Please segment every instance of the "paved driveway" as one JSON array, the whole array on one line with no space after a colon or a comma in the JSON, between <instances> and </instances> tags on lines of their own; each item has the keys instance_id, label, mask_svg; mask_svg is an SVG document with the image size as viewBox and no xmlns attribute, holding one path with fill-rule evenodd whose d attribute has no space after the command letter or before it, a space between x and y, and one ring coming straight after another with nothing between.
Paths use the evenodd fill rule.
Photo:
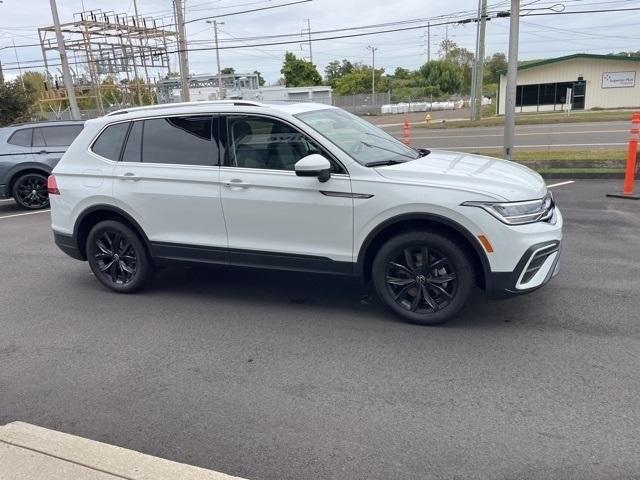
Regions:
<instances>
[{"instance_id":1,"label":"paved driveway","mask_svg":"<svg viewBox=\"0 0 640 480\"><path fill-rule=\"evenodd\" d=\"M182 268L162 271L152 288L138 295L118 295L104 290L90 274L87 265L68 258L53 246L46 213L11 217L17 211L10 202L0 202L0 424L20 420L252 479L571 479L638 478L640 462L640 203L605 198L620 182L581 181L556 189L556 197L567 219L561 275L543 290L529 296L498 302L486 302L479 294L455 321L443 327L427 328L400 323L366 299L357 282L339 278L216 268Z\"/></svg>"}]
</instances>

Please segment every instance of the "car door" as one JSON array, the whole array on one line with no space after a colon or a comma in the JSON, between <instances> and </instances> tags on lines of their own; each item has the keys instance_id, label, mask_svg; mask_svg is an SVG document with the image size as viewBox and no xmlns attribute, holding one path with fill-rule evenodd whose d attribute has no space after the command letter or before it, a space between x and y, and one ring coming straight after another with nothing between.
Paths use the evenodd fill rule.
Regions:
<instances>
[{"instance_id":1,"label":"car door","mask_svg":"<svg viewBox=\"0 0 640 480\"><path fill-rule=\"evenodd\" d=\"M219 169L218 118L210 115L183 115L152 118L132 122L120 160L114 170L114 197L118 205L130 213L141 226L152 244L156 256L194 260L200 254L206 255L208 261L227 262L227 237L220 199Z\"/></svg>"},{"instance_id":2,"label":"car door","mask_svg":"<svg viewBox=\"0 0 640 480\"><path fill-rule=\"evenodd\" d=\"M345 169L311 139L291 125L275 118L257 115L231 115L226 117L226 126L221 133L225 146L224 162L221 168L222 202L227 227L231 264L283 267L294 269L348 273L352 266L353 218L353 203L350 179ZM312 153L322 154L332 162L333 174L327 182L321 183L318 178L297 176L294 170L295 162Z\"/></svg>"},{"instance_id":3,"label":"car door","mask_svg":"<svg viewBox=\"0 0 640 480\"><path fill-rule=\"evenodd\" d=\"M32 149L35 161L48 165L51 169L55 167L68 147L83 129L83 125L57 125L49 126L37 127L33 129L33 145Z\"/></svg>"}]
</instances>

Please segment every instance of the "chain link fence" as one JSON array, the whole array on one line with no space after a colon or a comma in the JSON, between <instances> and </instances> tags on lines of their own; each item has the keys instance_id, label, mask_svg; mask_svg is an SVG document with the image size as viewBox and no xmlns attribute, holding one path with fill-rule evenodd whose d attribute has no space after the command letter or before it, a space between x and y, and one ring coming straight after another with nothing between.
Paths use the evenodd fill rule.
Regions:
<instances>
[{"instance_id":1,"label":"chain link fence","mask_svg":"<svg viewBox=\"0 0 640 480\"><path fill-rule=\"evenodd\" d=\"M380 92L382 93L370 94L342 95L332 95L332 104L343 109L355 114L379 114L382 105L390 103L391 96L390 92Z\"/></svg>"}]
</instances>

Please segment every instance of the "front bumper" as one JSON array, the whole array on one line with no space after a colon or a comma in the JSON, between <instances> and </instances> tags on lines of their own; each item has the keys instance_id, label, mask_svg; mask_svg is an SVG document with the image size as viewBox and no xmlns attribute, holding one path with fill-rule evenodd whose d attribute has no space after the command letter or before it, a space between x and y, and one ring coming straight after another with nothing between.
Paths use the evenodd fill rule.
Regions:
<instances>
[{"instance_id":1,"label":"front bumper","mask_svg":"<svg viewBox=\"0 0 640 480\"><path fill-rule=\"evenodd\" d=\"M528 293L538 289L547 284L559 271L559 262L561 247L560 241L554 240L536 244L528 248L512 272L491 272L486 280L485 290L488 297L498 299Z\"/></svg>"},{"instance_id":2,"label":"front bumper","mask_svg":"<svg viewBox=\"0 0 640 480\"><path fill-rule=\"evenodd\" d=\"M54 241L57 246L65 253L71 257L78 260L87 260L83 256L81 251L77 244L76 240L72 235L64 234L54 231L53 233L54 237Z\"/></svg>"}]
</instances>

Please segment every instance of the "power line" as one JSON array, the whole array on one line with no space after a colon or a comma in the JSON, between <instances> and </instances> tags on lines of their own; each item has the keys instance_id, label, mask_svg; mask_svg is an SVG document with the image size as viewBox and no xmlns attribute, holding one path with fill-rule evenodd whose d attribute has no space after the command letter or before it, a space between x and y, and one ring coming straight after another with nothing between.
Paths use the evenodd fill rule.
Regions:
<instances>
[{"instance_id":1,"label":"power line","mask_svg":"<svg viewBox=\"0 0 640 480\"><path fill-rule=\"evenodd\" d=\"M260 11L278 8L282 7L311 2L312 0L298 0L290 3L275 5L264 7L254 9L221 14L210 16L198 18L190 20L183 22L186 24L209 19L218 18Z\"/></svg>"},{"instance_id":2,"label":"power line","mask_svg":"<svg viewBox=\"0 0 640 480\"><path fill-rule=\"evenodd\" d=\"M363 32L340 35L318 37L314 36L313 41L324 41L360 37L364 36L415 30L427 28L427 24L422 24L368 32ZM521 14L520 17L533 16L537 16L583 14L640 11L640 7L632 7L632 8L592 10L566 11L560 12L545 12ZM295 44L300 43L300 39L261 43L247 43L240 45L235 45L221 46L219 50L225 50L273 46ZM454 20L442 21L435 23L431 23L431 27L440 26L470 23L474 18L468 18ZM189 52L214 50L216 47L208 47L188 48L182 49L168 50L167 54L178 53L183 50ZM323 32L351 31L357 29L374 28L371 26L361 26L359 27L350 27L343 29L327 30ZM493 12L493 16L489 14L487 19L492 18L504 18L509 16L509 11ZM295 34L287 34L273 35L262 37L254 37L254 39L280 37L285 38L288 36L298 36L301 34L297 33ZM88 60L83 62L75 62L79 64L91 63ZM234 40L245 42L244 38ZM32 65L32 68L45 65ZM15 68L7 68L4 70L15 70ZM312 32L314 35L323 31ZM412 22L415 20L408 20L403 22ZM444 15L438 18L447 17Z\"/></svg>"}]
</instances>

